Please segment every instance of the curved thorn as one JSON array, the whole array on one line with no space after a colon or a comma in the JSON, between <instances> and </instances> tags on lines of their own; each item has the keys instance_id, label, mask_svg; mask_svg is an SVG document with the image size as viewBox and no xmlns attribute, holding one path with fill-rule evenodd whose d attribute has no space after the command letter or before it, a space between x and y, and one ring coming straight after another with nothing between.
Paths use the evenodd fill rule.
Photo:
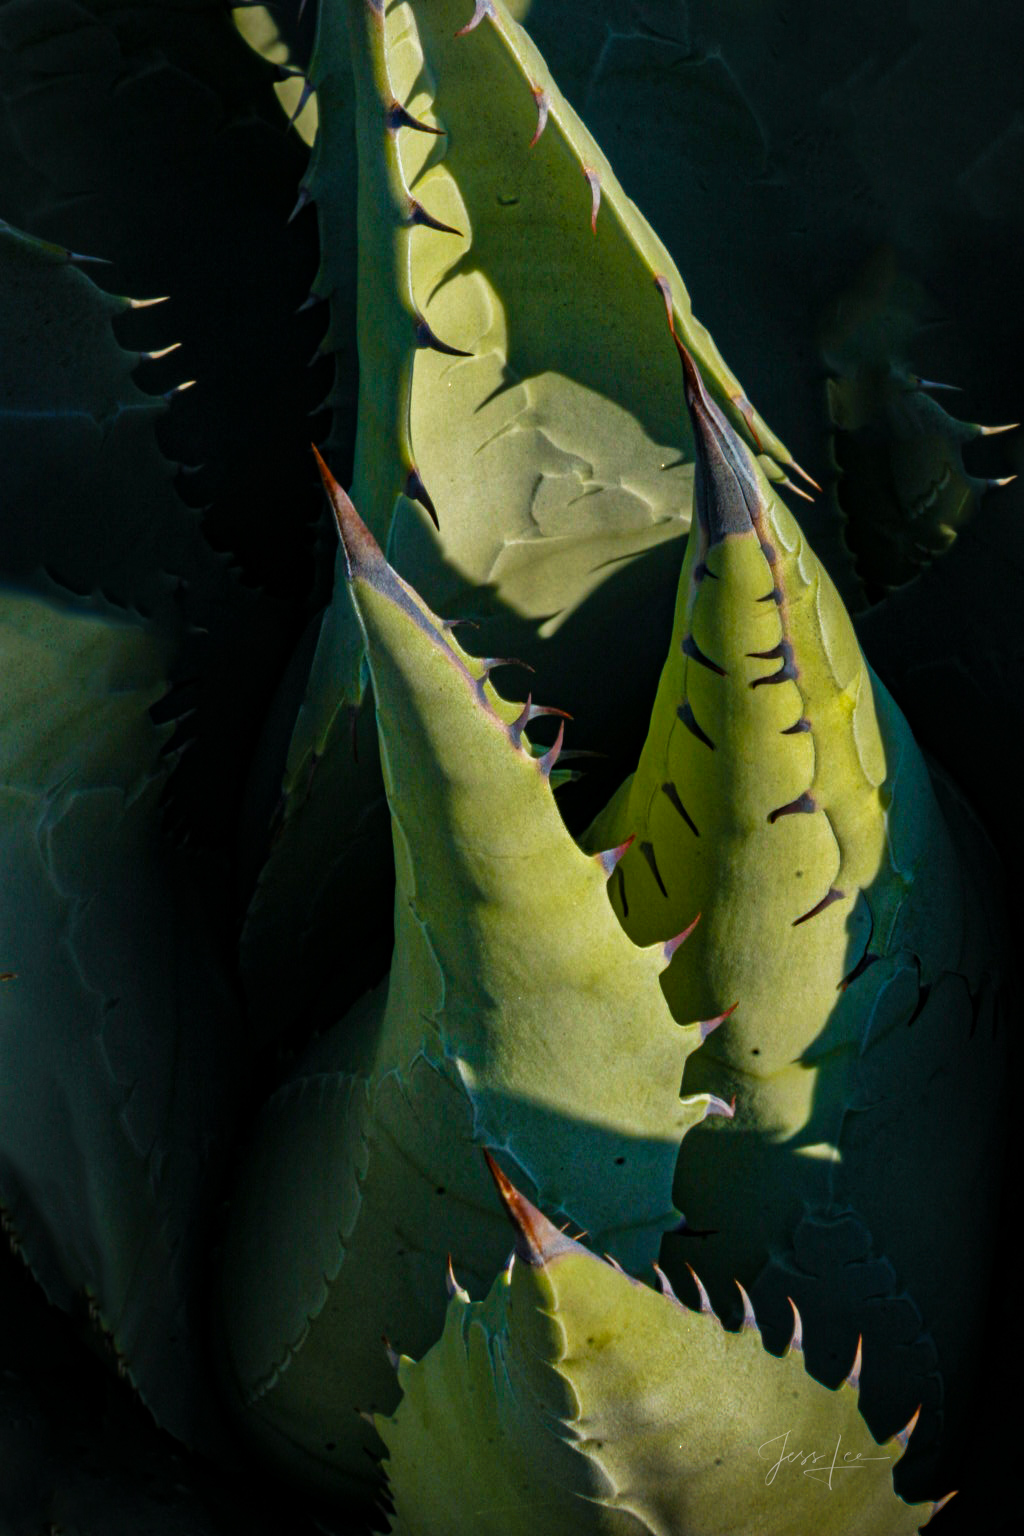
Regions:
<instances>
[{"instance_id":1,"label":"curved thorn","mask_svg":"<svg viewBox=\"0 0 1024 1536\"><path fill-rule=\"evenodd\" d=\"M729 1119L734 1118L736 1101L735 1094L729 1104L716 1095L707 1094L708 1102L703 1119L719 1116Z\"/></svg>"},{"instance_id":2,"label":"curved thorn","mask_svg":"<svg viewBox=\"0 0 1024 1536\"><path fill-rule=\"evenodd\" d=\"M988 436L999 435L1006 432L1016 430L1020 425L1019 421L999 426L979 426L978 431L981 436Z\"/></svg>"},{"instance_id":3,"label":"curved thorn","mask_svg":"<svg viewBox=\"0 0 1024 1536\"><path fill-rule=\"evenodd\" d=\"M399 129L403 127L437 136L442 136L447 132L443 128L431 126L414 117L395 99L389 107L386 114L386 126L389 132L394 133Z\"/></svg>"},{"instance_id":4,"label":"curved thorn","mask_svg":"<svg viewBox=\"0 0 1024 1536\"><path fill-rule=\"evenodd\" d=\"M803 479L812 486L820 493L823 490L820 484L794 460L789 460L789 467Z\"/></svg>"},{"instance_id":5,"label":"curved thorn","mask_svg":"<svg viewBox=\"0 0 1024 1536\"><path fill-rule=\"evenodd\" d=\"M178 342L160 349L141 352L138 354L140 361L156 361L172 353L180 348L182 344Z\"/></svg>"},{"instance_id":6,"label":"curved thorn","mask_svg":"<svg viewBox=\"0 0 1024 1536\"><path fill-rule=\"evenodd\" d=\"M444 355L463 357L471 357L472 353L452 346L439 340L425 319L420 314L414 321L416 343L419 347L432 349Z\"/></svg>"},{"instance_id":7,"label":"curved thorn","mask_svg":"<svg viewBox=\"0 0 1024 1536\"><path fill-rule=\"evenodd\" d=\"M561 751L564 735L564 721L560 721L557 735L554 743L550 749L535 760L539 771L545 778L549 777Z\"/></svg>"},{"instance_id":8,"label":"curved thorn","mask_svg":"<svg viewBox=\"0 0 1024 1536\"><path fill-rule=\"evenodd\" d=\"M934 1518L956 1495L959 1490L953 1490L941 1499L933 1503L931 1514L929 1521L929 1525Z\"/></svg>"},{"instance_id":9,"label":"curved thorn","mask_svg":"<svg viewBox=\"0 0 1024 1536\"><path fill-rule=\"evenodd\" d=\"M296 202L286 222L290 224L311 200L311 194L307 186L302 185L300 188Z\"/></svg>"},{"instance_id":10,"label":"curved thorn","mask_svg":"<svg viewBox=\"0 0 1024 1536\"><path fill-rule=\"evenodd\" d=\"M469 22L455 32L454 36L458 38L467 34L476 28L487 15L494 21L495 15L492 0L475 0L475 10Z\"/></svg>"},{"instance_id":11,"label":"curved thorn","mask_svg":"<svg viewBox=\"0 0 1024 1536\"><path fill-rule=\"evenodd\" d=\"M310 293L300 306L293 312L297 315L305 312L313 308L324 301L322 297L314 292Z\"/></svg>"},{"instance_id":12,"label":"curved thorn","mask_svg":"<svg viewBox=\"0 0 1024 1536\"><path fill-rule=\"evenodd\" d=\"M492 670L505 665L515 665L535 674L536 668L516 657L489 657L480 659L479 663L487 674ZM567 714L564 718L572 718Z\"/></svg>"},{"instance_id":13,"label":"curved thorn","mask_svg":"<svg viewBox=\"0 0 1024 1536\"><path fill-rule=\"evenodd\" d=\"M148 299L141 299L131 298L127 300L128 307L134 310L151 307L168 301L170 295L164 295Z\"/></svg>"},{"instance_id":14,"label":"curved thorn","mask_svg":"<svg viewBox=\"0 0 1024 1536\"><path fill-rule=\"evenodd\" d=\"M797 926L809 920L823 911L836 901L844 899L844 891L831 888L821 900L815 906L793 921L792 926Z\"/></svg>"},{"instance_id":15,"label":"curved thorn","mask_svg":"<svg viewBox=\"0 0 1024 1536\"><path fill-rule=\"evenodd\" d=\"M989 478L987 481L987 487L991 489L1004 487L1017 479L1019 475L1013 474L999 478Z\"/></svg>"},{"instance_id":16,"label":"curved thorn","mask_svg":"<svg viewBox=\"0 0 1024 1536\"><path fill-rule=\"evenodd\" d=\"M165 401L169 402L195 385L196 379L184 381L164 392L162 397Z\"/></svg>"},{"instance_id":17,"label":"curved thorn","mask_svg":"<svg viewBox=\"0 0 1024 1536\"><path fill-rule=\"evenodd\" d=\"M702 1041L706 1040L710 1034L733 1014L738 1006L738 1000L723 1012L716 1016L708 1019L699 1021L700 1032Z\"/></svg>"},{"instance_id":18,"label":"curved thorn","mask_svg":"<svg viewBox=\"0 0 1024 1536\"><path fill-rule=\"evenodd\" d=\"M604 1252L602 1256L608 1264L621 1274L626 1273L622 1266L611 1254Z\"/></svg>"},{"instance_id":19,"label":"curved thorn","mask_svg":"<svg viewBox=\"0 0 1024 1536\"><path fill-rule=\"evenodd\" d=\"M445 232L462 237L462 231L439 220L425 210L422 204L410 197L408 223L413 226L422 226L440 232Z\"/></svg>"},{"instance_id":20,"label":"curved thorn","mask_svg":"<svg viewBox=\"0 0 1024 1536\"><path fill-rule=\"evenodd\" d=\"M386 1333L381 1336L390 1365L395 1372L399 1370L401 1356L394 1349Z\"/></svg>"},{"instance_id":21,"label":"curved thorn","mask_svg":"<svg viewBox=\"0 0 1024 1536\"><path fill-rule=\"evenodd\" d=\"M96 264L113 265L111 259L77 253L65 248L66 250L66 258L69 263L90 264Z\"/></svg>"},{"instance_id":22,"label":"curved thorn","mask_svg":"<svg viewBox=\"0 0 1024 1536\"><path fill-rule=\"evenodd\" d=\"M676 951L693 932L700 920L701 915L699 911L694 919L679 933L665 942L662 947L664 957L667 963L671 961Z\"/></svg>"},{"instance_id":23,"label":"curved thorn","mask_svg":"<svg viewBox=\"0 0 1024 1536\"><path fill-rule=\"evenodd\" d=\"M547 94L542 89L534 87L533 92L538 114L537 126L528 146L531 150L537 144L547 124L550 103Z\"/></svg>"},{"instance_id":24,"label":"curved thorn","mask_svg":"<svg viewBox=\"0 0 1024 1536\"><path fill-rule=\"evenodd\" d=\"M619 862L631 846L635 839L635 834L631 834L625 841L616 847L596 853L592 856L599 865L607 878L611 876Z\"/></svg>"},{"instance_id":25,"label":"curved thorn","mask_svg":"<svg viewBox=\"0 0 1024 1536\"><path fill-rule=\"evenodd\" d=\"M314 85L306 78L296 106L288 120L288 127L292 127L303 112L314 92Z\"/></svg>"},{"instance_id":26,"label":"curved thorn","mask_svg":"<svg viewBox=\"0 0 1024 1536\"><path fill-rule=\"evenodd\" d=\"M850 1386L855 1390L859 1390L862 1362L862 1335L859 1333L855 1356L850 1370L845 1379L846 1384Z\"/></svg>"},{"instance_id":27,"label":"curved thorn","mask_svg":"<svg viewBox=\"0 0 1024 1536\"><path fill-rule=\"evenodd\" d=\"M413 466L409 471L405 482L404 493L409 499L417 501L422 505L439 531L439 521L437 511L417 469Z\"/></svg>"},{"instance_id":28,"label":"curved thorn","mask_svg":"<svg viewBox=\"0 0 1024 1536\"><path fill-rule=\"evenodd\" d=\"M661 1294L678 1303L678 1298L669 1280L656 1261L652 1266L657 1278L659 1289Z\"/></svg>"},{"instance_id":29,"label":"curved thorn","mask_svg":"<svg viewBox=\"0 0 1024 1536\"><path fill-rule=\"evenodd\" d=\"M741 1329L745 1331L751 1330L759 1333L759 1331L753 1307L748 1294L742 1285L738 1280L734 1280L743 1301L744 1313L741 1325Z\"/></svg>"},{"instance_id":30,"label":"curved thorn","mask_svg":"<svg viewBox=\"0 0 1024 1536\"><path fill-rule=\"evenodd\" d=\"M923 1405L919 1404L907 1424L892 1437L900 1444L902 1450L905 1451L919 1420Z\"/></svg>"},{"instance_id":31,"label":"curved thorn","mask_svg":"<svg viewBox=\"0 0 1024 1536\"><path fill-rule=\"evenodd\" d=\"M596 223L601 200L601 186L599 174L584 164L581 168L584 176L591 188L591 225L592 233L596 234Z\"/></svg>"},{"instance_id":32,"label":"curved thorn","mask_svg":"<svg viewBox=\"0 0 1024 1536\"><path fill-rule=\"evenodd\" d=\"M701 1280L692 1266L687 1262L686 1266L690 1273L698 1292L700 1312L711 1317L716 1316L711 1306L708 1294Z\"/></svg>"},{"instance_id":33,"label":"curved thorn","mask_svg":"<svg viewBox=\"0 0 1024 1536\"><path fill-rule=\"evenodd\" d=\"M468 1292L458 1282L454 1274L451 1254L448 1253L447 1258L445 1280L446 1289L449 1299L457 1297L462 1300L469 1302Z\"/></svg>"},{"instance_id":34,"label":"curved thorn","mask_svg":"<svg viewBox=\"0 0 1024 1536\"><path fill-rule=\"evenodd\" d=\"M794 1321L793 1329L789 1343L786 1350L786 1355L794 1351L803 1352L803 1327L801 1315L792 1297L787 1297L793 1313Z\"/></svg>"}]
</instances>

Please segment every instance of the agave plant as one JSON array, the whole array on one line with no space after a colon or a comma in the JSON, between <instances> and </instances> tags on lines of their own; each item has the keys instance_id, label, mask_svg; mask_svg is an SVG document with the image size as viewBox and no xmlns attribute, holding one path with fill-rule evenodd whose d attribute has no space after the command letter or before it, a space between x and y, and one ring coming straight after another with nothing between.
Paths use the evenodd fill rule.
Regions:
<instances>
[{"instance_id":1,"label":"agave plant","mask_svg":"<svg viewBox=\"0 0 1024 1536\"><path fill-rule=\"evenodd\" d=\"M1006 702L1019 645L1012 475L1021 439L942 410L930 374L974 354L926 326L948 295L966 171L943 140L913 196L877 171L850 79L806 111L761 63L777 24L756 9L647 0L321 0L319 7L3 0L0 10L0 429L3 452L0 1020L0 1213L15 1257L5 1272L5 1473L0 1510L13 1532L258 1529L422 1532L916 1532L963 1490L937 1528L985 1530L1001 1509L995 1471L970 1459L990 1433L991 1337L1000 1338L998 1222L1012 993L1002 866L1019 851L1003 818L1014 760L973 744ZM875 34L911 80L942 78L948 22L938 0L908 33L887 11ZM990 91L991 152L971 162L974 212L1005 223L1006 126ZM826 197L806 136L825 127L838 175L870 179L866 203ZM781 51L794 69L814 48L813 25ZM868 112L887 112L870 67L858 76ZM949 240L920 238L941 199ZM738 374L693 314L699 298Z\"/></svg>"}]
</instances>

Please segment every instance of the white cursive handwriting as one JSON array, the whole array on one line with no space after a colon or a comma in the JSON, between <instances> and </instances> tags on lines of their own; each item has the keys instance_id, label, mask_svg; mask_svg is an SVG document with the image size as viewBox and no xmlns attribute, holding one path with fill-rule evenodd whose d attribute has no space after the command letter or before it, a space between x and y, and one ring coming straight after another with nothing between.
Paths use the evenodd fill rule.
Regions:
<instances>
[{"instance_id":1,"label":"white cursive handwriting","mask_svg":"<svg viewBox=\"0 0 1024 1536\"><path fill-rule=\"evenodd\" d=\"M863 1470L867 1463L892 1460L889 1456L866 1457L861 1452L845 1451L840 1456L841 1435L837 1437L834 1449L830 1452L800 1451L789 1452L787 1448L790 1435L788 1431L764 1443L758 1449L759 1458L767 1461L775 1453L765 1454L781 1442L781 1449L765 1476L765 1484L773 1484L780 1467L787 1464L800 1466L804 1476L820 1482L826 1482L830 1490L834 1487L832 1480L835 1473L846 1470Z\"/></svg>"}]
</instances>

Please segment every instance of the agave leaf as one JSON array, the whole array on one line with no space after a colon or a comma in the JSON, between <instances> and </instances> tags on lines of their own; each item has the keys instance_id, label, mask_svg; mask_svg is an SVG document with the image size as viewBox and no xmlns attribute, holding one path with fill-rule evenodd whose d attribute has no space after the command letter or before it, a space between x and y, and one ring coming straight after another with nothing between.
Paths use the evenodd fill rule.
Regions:
<instances>
[{"instance_id":1,"label":"agave leaf","mask_svg":"<svg viewBox=\"0 0 1024 1536\"><path fill-rule=\"evenodd\" d=\"M893 1491L892 1468L903 1452L906 1437L878 1444L859 1415L855 1378L831 1392L807 1375L798 1343L782 1359L766 1354L751 1312L738 1333L726 1332L716 1318L638 1283L559 1231L494 1165L495 1177L516 1231L514 1257L483 1302L472 1302L462 1287L453 1290L441 1340L417 1363L404 1355L396 1365L403 1398L394 1416L376 1421L388 1448L387 1468L395 1507L391 1531L426 1536L526 1536L540 1528L576 1534L670 1532L675 1536L743 1536L755 1529L764 1536L808 1529L888 1536L916 1532L933 1509L906 1505Z\"/></svg>"},{"instance_id":2,"label":"agave leaf","mask_svg":"<svg viewBox=\"0 0 1024 1536\"><path fill-rule=\"evenodd\" d=\"M379 1345L380 1332L402 1328L426 1345L440 1327L443 1298L429 1278L447 1254L476 1274L500 1263L507 1237L494 1215L481 1162L464 1157L470 1143L502 1146L529 1187L631 1266L652 1261L663 1231L678 1220L670 1194L679 1140L704 1114L729 1110L707 1095L679 1100L684 1061L703 1039L699 1024L674 1025L660 990L666 947L639 949L625 936L606 900L607 869L617 855L594 859L581 852L562 825L549 781L558 753L531 748L524 730L538 709L501 700L488 678L494 662L473 659L390 566L339 486L327 478L343 541L348 585L371 666L397 869L395 950L387 988L327 1034L263 1112L227 1237L223 1307L228 1373L254 1432L303 1478L336 1490L370 1474L354 1409L384 1408L395 1395Z\"/></svg>"},{"instance_id":3,"label":"agave leaf","mask_svg":"<svg viewBox=\"0 0 1024 1536\"><path fill-rule=\"evenodd\" d=\"M608 752L630 735L632 705L658 664L647 618L670 607L673 576L657 549L687 530L692 480L692 442L660 340L666 302L738 426L783 465L791 457L755 412L690 308L689 296L667 250L626 196L598 146L558 90L536 48L497 0L470 33L456 37L474 13L462 0L422 0L389 8L335 0L323 6L310 77L318 90L321 129L306 185L319 210L324 258L316 290L332 299L332 321L322 348L336 353L334 413L344 418L353 375L345 325L350 267L351 79L354 83L360 192L358 322L361 398L352 494L391 560L437 610L482 621L481 646L542 667L554 699L574 714L584 746ZM342 770L324 759L349 756L348 717L362 696L361 651L340 577L325 618L285 769L281 822L243 937L243 973L257 1016L284 1012L292 979L268 986L267 948L293 950L356 873L351 855L329 876L306 851L337 843L337 804L358 804L357 787L307 803L311 764L324 779L343 784ZM601 672L578 668L577 657L605 649ZM625 637L610 655L602 642L608 631ZM298 906L282 893L311 892Z\"/></svg>"},{"instance_id":4,"label":"agave leaf","mask_svg":"<svg viewBox=\"0 0 1024 1536\"><path fill-rule=\"evenodd\" d=\"M832 452L838 475L834 491L846 522L846 540L853 551L867 595L875 599L912 578L923 566L949 549L961 528L977 513L983 496L1003 479L969 472L963 461L964 446L1012 429L1016 423L993 428L955 419L928 391L939 387L910 370L913 334L923 324L924 295L897 272L892 252L884 252L870 264L837 303L822 348L832 375L828 381L829 414L833 425Z\"/></svg>"},{"instance_id":5,"label":"agave leaf","mask_svg":"<svg viewBox=\"0 0 1024 1536\"><path fill-rule=\"evenodd\" d=\"M988 1270L994 1196L985 1190L984 1163L997 1152L1001 1044L992 1038L1000 959L969 873L959 862L922 757L900 712L861 656L848 615L798 526L707 394L683 348L687 401L698 437L698 526L684 561L672 642L638 769L587 837L591 847L635 837L611 884L612 898L628 932L641 944L667 936L683 911L703 914L684 956L666 975L666 994L677 1017L708 1016L711 995L737 1005L687 1071L686 1084L737 1099L737 1115L723 1134L692 1137L680 1157L677 1199L696 1229L711 1229L700 1258L714 1295L741 1278L779 1327L790 1293L805 1310L822 1348L812 1365L828 1375L861 1329L879 1361L865 1411L884 1430L925 1402L918 1452L934 1441L943 1421L941 1375L955 1415L966 1411L978 1288ZM950 1257L943 1233L964 1233L979 1270ZM799 1257L811 1249L827 1258L827 1273Z\"/></svg>"},{"instance_id":6,"label":"agave leaf","mask_svg":"<svg viewBox=\"0 0 1024 1536\"><path fill-rule=\"evenodd\" d=\"M187 1441L210 1434L218 1419L203 1373L196 1291L208 1211L204 1198L232 1123L228 1066L238 1043L233 999L204 932L201 912L180 865L161 841L159 803L170 766L163 752L169 727L156 728L148 712L165 690L166 643L134 617L98 604L59 607L31 593L0 591L0 641L4 663L0 820L6 878L0 933L0 1202L20 1250L53 1302L88 1314L159 1421Z\"/></svg>"}]
</instances>

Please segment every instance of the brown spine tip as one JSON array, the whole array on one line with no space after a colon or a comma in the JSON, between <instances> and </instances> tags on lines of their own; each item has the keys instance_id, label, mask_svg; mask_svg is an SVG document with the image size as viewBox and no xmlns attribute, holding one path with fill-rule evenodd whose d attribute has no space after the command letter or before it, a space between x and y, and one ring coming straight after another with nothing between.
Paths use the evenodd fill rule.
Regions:
<instances>
[{"instance_id":1,"label":"brown spine tip","mask_svg":"<svg viewBox=\"0 0 1024 1536\"><path fill-rule=\"evenodd\" d=\"M564 734L564 720L560 721L556 738L551 748L536 759L538 769L545 778L549 777L557 761L562 749Z\"/></svg>"},{"instance_id":2,"label":"brown spine tip","mask_svg":"<svg viewBox=\"0 0 1024 1536\"><path fill-rule=\"evenodd\" d=\"M548 96L544 90L534 87L533 94L537 108L537 125L528 147L531 149L535 147L544 131L548 119L550 104Z\"/></svg>"},{"instance_id":3,"label":"brown spine tip","mask_svg":"<svg viewBox=\"0 0 1024 1536\"><path fill-rule=\"evenodd\" d=\"M949 1493L939 1500L933 1503L930 1517L928 1525L935 1517L956 1495L959 1490L954 1490Z\"/></svg>"},{"instance_id":4,"label":"brown spine tip","mask_svg":"<svg viewBox=\"0 0 1024 1536\"><path fill-rule=\"evenodd\" d=\"M862 1368L862 1335L858 1335L857 1345L854 1359L850 1370L845 1380L846 1384L855 1390L859 1390L861 1372Z\"/></svg>"},{"instance_id":5,"label":"brown spine tip","mask_svg":"<svg viewBox=\"0 0 1024 1536\"><path fill-rule=\"evenodd\" d=\"M362 570L372 567L378 567L386 563L382 551L346 493L334 477L316 446L311 445L320 473L325 492L332 507L346 560L347 573L350 579Z\"/></svg>"},{"instance_id":6,"label":"brown spine tip","mask_svg":"<svg viewBox=\"0 0 1024 1536\"><path fill-rule=\"evenodd\" d=\"M794 1351L803 1352L803 1327L801 1315L792 1297L787 1297L793 1313L793 1328L790 1340L786 1350L787 1354Z\"/></svg>"},{"instance_id":7,"label":"brown spine tip","mask_svg":"<svg viewBox=\"0 0 1024 1536\"><path fill-rule=\"evenodd\" d=\"M714 1317L715 1315L711 1306L709 1297L705 1287L693 1267L687 1262L686 1266L696 1287L698 1294L700 1311L703 1315Z\"/></svg>"},{"instance_id":8,"label":"brown spine tip","mask_svg":"<svg viewBox=\"0 0 1024 1536\"><path fill-rule=\"evenodd\" d=\"M394 133L403 127L441 137L446 132L443 128L431 126L412 116L398 101L394 100L387 109L386 118L386 124L389 132Z\"/></svg>"},{"instance_id":9,"label":"brown spine tip","mask_svg":"<svg viewBox=\"0 0 1024 1536\"><path fill-rule=\"evenodd\" d=\"M742 1299L744 1311L741 1327L742 1331L750 1331L759 1332L755 1314L749 1295L739 1281L735 1280L736 1285Z\"/></svg>"},{"instance_id":10,"label":"brown spine tip","mask_svg":"<svg viewBox=\"0 0 1024 1536\"><path fill-rule=\"evenodd\" d=\"M517 1190L501 1169L490 1152L485 1149L484 1156L505 1210L515 1232L515 1254L524 1262L534 1268L540 1268L560 1253L573 1250L578 1246L551 1222Z\"/></svg>"},{"instance_id":11,"label":"brown spine tip","mask_svg":"<svg viewBox=\"0 0 1024 1536\"><path fill-rule=\"evenodd\" d=\"M462 237L462 231L441 221L431 214L415 198L410 198L408 220L409 226L421 226L435 231L448 233Z\"/></svg>"},{"instance_id":12,"label":"brown spine tip","mask_svg":"<svg viewBox=\"0 0 1024 1536\"><path fill-rule=\"evenodd\" d=\"M919 1404L907 1424L892 1437L901 1445L901 1450L905 1452L909 1441L918 1423L923 1406Z\"/></svg>"},{"instance_id":13,"label":"brown spine tip","mask_svg":"<svg viewBox=\"0 0 1024 1536\"><path fill-rule=\"evenodd\" d=\"M456 31L454 35L457 38L465 35L472 31L487 17L496 20L492 0L476 0L474 12L468 23Z\"/></svg>"}]
</instances>

